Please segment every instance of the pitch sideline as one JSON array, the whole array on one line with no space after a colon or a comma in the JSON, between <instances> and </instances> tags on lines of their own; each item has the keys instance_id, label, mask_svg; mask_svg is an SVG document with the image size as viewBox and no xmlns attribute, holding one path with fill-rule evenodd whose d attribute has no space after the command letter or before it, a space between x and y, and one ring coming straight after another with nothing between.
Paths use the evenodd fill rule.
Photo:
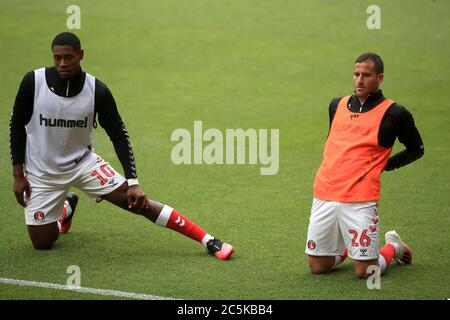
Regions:
<instances>
[{"instance_id":1,"label":"pitch sideline","mask_svg":"<svg viewBox=\"0 0 450 320\"><path fill-rule=\"evenodd\" d=\"M63 285L49 283L43 282L38 282L25 280L5 278L0 278L0 284L9 284L21 286L36 287L61 290L71 291L83 293L88 293L107 296L123 297L126 298L148 300L177 300L174 298L161 296L142 294L112 290L107 290L94 288L84 287L78 287Z\"/></svg>"}]
</instances>

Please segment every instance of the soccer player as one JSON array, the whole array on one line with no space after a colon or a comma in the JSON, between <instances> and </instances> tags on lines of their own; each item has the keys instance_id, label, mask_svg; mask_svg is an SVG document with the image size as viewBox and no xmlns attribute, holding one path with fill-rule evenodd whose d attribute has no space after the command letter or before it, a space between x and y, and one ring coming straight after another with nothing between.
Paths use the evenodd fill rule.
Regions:
<instances>
[{"instance_id":1,"label":"soccer player","mask_svg":"<svg viewBox=\"0 0 450 320\"><path fill-rule=\"evenodd\" d=\"M379 250L378 203L380 196L380 176L382 172L397 169L419 159L424 153L424 146L411 114L406 108L384 97L380 87L384 78L384 65L382 59L375 53L364 53L355 60L353 77L354 95L333 99L329 107L330 127L323 155L323 160L316 175L314 183L314 194L307 237L306 252L311 273L326 273L345 260L347 255L354 260L354 268L358 278L367 278L373 273L369 266L378 266L381 274L387 269L394 258L401 264L410 264L412 260L412 252L395 231L388 231L385 236L386 245ZM407 148L389 158L396 138Z\"/></svg>"},{"instance_id":2,"label":"soccer player","mask_svg":"<svg viewBox=\"0 0 450 320\"><path fill-rule=\"evenodd\" d=\"M98 201L104 199L124 209L143 216L158 225L172 229L203 244L208 252L223 260L228 259L235 250L232 246L215 238L171 207L149 199L140 187L136 171L135 160L127 131L117 109L114 99L110 91L104 83L82 70L80 64L84 54L78 37L74 33L64 32L56 36L51 45L55 66L32 71L25 75L18 90L10 121L10 146L14 180L13 190L18 203L25 207L25 219L31 241L35 249L50 249L61 233L67 233L71 226L78 200L77 195L73 193L67 194L70 187L76 187ZM92 131L97 125L97 118L99 123L106 131L112 143L123 168L125 177L121 175L107 162L94 152L92 141Z\"/></svg>"}]
</instances>

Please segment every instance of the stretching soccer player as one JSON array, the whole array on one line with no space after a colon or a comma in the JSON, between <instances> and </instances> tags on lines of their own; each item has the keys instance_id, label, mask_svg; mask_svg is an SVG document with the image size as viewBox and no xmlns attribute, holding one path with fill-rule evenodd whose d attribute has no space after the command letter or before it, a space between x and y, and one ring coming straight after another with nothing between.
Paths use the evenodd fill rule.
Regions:
<instances>
[{"instance_id":1,"label":"stretching soccer player","mask_svg":"<svg viewBox=\"0 0 450 320\"><path fill-rule=\"evenodd\" d=\"M215 238L171 207L149 199L139 186L134 157L128 134L116 106L113 96L105 84L82 70L80 64L84 54L78 37L72 33L64 32L56 36L51 45L55 67L37 69L26 74L22 81L17 94L10 122L10 144L14 181L13 189L17 202L25 208L25 219L32 244L37 249L50 249L61 233L67 233L71 226L78 200L77 195L73 193L67 194L70 187L75 187L84 192L90 197L99 200L104 199L124 209L143 216L156 224L176 231L203 244L209 253L223 260L228 259L235 250L232 246ZM115 151L123 167L125 178L121 175L107 162L94 152L92 141L92 131L97 126L96 118L106 131L114 146Z\"/></svg>"},{"instance_id":2,"label":"stretching soccer player","mask_svg":"<svg viewBox=\"0 0 450 320\"><path fill-rule=\"evenodd\" d=\"M388 171L402 167L420 158L424 153L424 146L411 114L402 106L384 97L380 88L384 78L384 65L382 60L377 54L367 53L357 58L354 67L353 80L355 95L334 99L329 106L330 128L323 155L323 160L314 180L314 195L307 238L306 251L311 273L326 273L345 260L347 255L353 259L355 272L358 278L368 278L371 274L369 266L378 266L381 274L385 272L394 258L401 264L410 264L412 260L412 252L395 231L388 231L385 236L386 245L379 250L378 203L380 196L380 176L383 171ZM406 149L390 157L391 151L397 137Z\"/></svg>"}]
</instances>

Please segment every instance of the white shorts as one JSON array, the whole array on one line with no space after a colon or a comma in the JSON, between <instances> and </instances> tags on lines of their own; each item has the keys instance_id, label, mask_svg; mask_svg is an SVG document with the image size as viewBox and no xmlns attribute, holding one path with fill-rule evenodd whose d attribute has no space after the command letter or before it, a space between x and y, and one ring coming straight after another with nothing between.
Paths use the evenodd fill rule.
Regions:
<instances>
[{"instance_id":1,"label":"white shorts","mask_svg":"<svg viewBox=\"0 0 450 320\"><path fill-rule=\"evenodd\" d=\"M312 206L305 253L309 255L316 256L336 256L343 255L345 247L348 247L348 256L355 260L366 260L377 259L379 255L378 207L378 202L374 201L353 203L343 203L339 202L325 201L314 198Z\"/></svg>"},{"instance_id":2,"label":"white shorts","mask_svg":"<svg viewBox=\"0 0 450 320\"><path fill-rule=\"evenodd\" d=\"M51 174L47 174L42 176L37 176L27 172L26 176L31 188L31 195L29 199L26 199L25 216L25 221L27 225L42 225L52 223L61 219L63 211L65 199L68 191L71 187L75 187L87 194L91 198L95 199L110 193L123 184L126 180L123 176L118 173L106 162L93 152L91 152L71 171L55 175Z\"/></svg>"}]
</instances>

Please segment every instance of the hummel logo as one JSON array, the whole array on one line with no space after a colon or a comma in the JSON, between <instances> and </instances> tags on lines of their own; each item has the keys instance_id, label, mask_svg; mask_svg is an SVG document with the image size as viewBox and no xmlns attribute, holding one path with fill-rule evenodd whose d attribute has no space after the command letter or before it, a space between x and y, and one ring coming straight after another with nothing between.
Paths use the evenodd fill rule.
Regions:
<instances>
[{"instance_id":1,"label":"hummel logo","mask_svg":"<svg viewBox=\"0 0 450 320\"><path fill-rule=\"evenodd\" d=\"M108 183L110 185L113 187L119 184L118 183L118 182L115 181L113 177L112 179L109 180Z\"/></svg>"},{"instance_id":2,"label":"hummel logo","mask_svg":"<svg viewBox=\"0 0 450 320\"><path fill-rule=\"evenodd\" d=\"M182 220L180 216L179 215L175 222L175 225L176 223L179 227L183 227L185 225L185 221L183 218Z\"/></svg>"},{"instance_id":3,"label":"hummel logo","mask_svg":"<svg viewBox=\"0 0 450 320\"><path fill-rule=\"evenodd\" d=\"M85 117L84 120L59 119L55 118L53 119L44 117L41 113L40 116L39 122L40 126L51 127L55 127L72 128L76 127L81 128L87 128L88 121L88 117Z\"/></svg>"}]
</instances>

